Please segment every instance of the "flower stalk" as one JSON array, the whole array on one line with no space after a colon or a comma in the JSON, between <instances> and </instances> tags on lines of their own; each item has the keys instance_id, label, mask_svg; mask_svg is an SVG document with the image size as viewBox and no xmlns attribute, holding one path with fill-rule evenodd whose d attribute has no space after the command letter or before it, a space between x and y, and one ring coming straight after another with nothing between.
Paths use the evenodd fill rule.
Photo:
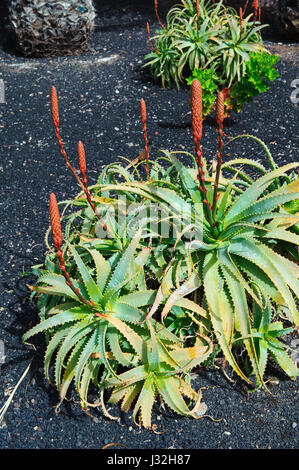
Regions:
<instances>
[{"instance_id":1,"label":"flower stalk","mask_svg":"<svg viewBox=\"0 0 299 470\"><path fill-rule=\"evenodd\" d=\"M140 111L142 124L144 140L145 142L145 150L146 168L147 180L150 181L149 168L149 150L148 145L147 130L146 117L147 119L146 112L146 105L144 100L143 97L140 101Z\"/></svg>"},{"instance_id":2,"label":"flower stalk","mask_svg":"<svg viewBox=\"0 0 299 470\"><path fill-rule=\"evenodd\" d=\"M95 205L92 201L91 193L90 192L87 185L86 168L86 160L85 151L83 143L79 141L77 146L79 166L82 177L83 189L86 196L88 202L98 219L104 231L109 231L107 226L106 225L103 221L101 216L98 211L97 207Z\"/></svg>"},{"instance_id":3,"label":"flower stalk","mask_svg":"<svg viewBox=\"0 0 299 470\"><path fill-rule=\"evenodd\" d=\"M212 227L213 223L212 213L212 209L211 205L207 200L207 189L205 185L205 173L203 170L203 163L201 143L202 133L202 124L203 120L202 113L202 88L200 83L198 79L196 79L192 82L191 93L191 105L192 127L193 137L195 145L195 157L198 168L198 174L197 178L199 183L199 189L201 193L202 197L203 205L206 218Z\"/></svg>"},{"instance_id":4,"label":"flower stalk","mask_svg":"<svg viewBox=\"0 0 299 470\"><path fill-rule=\"evenodd\" d=\"M59 124L59 113L57 93L56 88L52 85L51 92L51 107L53 123L55 128L55 133L60 149L61 154L64 158L66 164L75 177L78 183L82 190L84 190L84 188L75 168L71 165L69 161L65 150L62 141L60 133Z\"/></svg>"},{"instance_id":5,"label":"flower stalk","mask_svg":"<svg viewBox=\"0 0 299 470\"><path fill-rule=\"evenodd\" d=\"M150 29L148 21L147 24L147 37L148 43L152 50L158 54L159 54L159 52L153 45L150 39Z\"/></svg>"},{"instance_id":6,"label":"flower stalk","mask_svg":"<svg viewBox=\"0 0 299 470\"><path fill-rule=\"evenodd\" d=\"M196 0L196 7L197 23L197 34L199 30L199 0Z\"/></svg>"},{"instance_id":7,"label":"flower stalk","mask_svg":"<svg viewBox=\"0 0 299 470\"><path fill-rule=\"evenodd\" d=\"M259 2L259 0L253 0L254 17L254 21L256 21L258 16Z\"/></svg>"},{"instance_id":8,"label":"flower stalk","mask_svg":"<svg viewBox=\"0 0 299 470\"><path fill-rule=\"evenodd\" d=\"M156 0L154 0L155 11L156 17L158 21L158 22L162 28L162 29L166 31L166 29L162 23L159 16L158 11L158 1Z\"/></svg>"},{"instance_id":9,"label":"flower stalk","mask_svg":"<svg viewBox=\"0 0 299 470\"><path fill-rule=\"evenodd\" d=\"M223 123L225 115L224 112L224 105L225 99L223 91L220 91L217 96L216 103L216 110L217 132L218 134L217 139L218 143L217 162L215 181L214 185L213 204L213 209L212 207L214 222L214 227L216 224L215 220L216 212L216 207L218 188L219 182L222 163L223 135Z\"/></svg>"},{"instance_id":10,"label":"flower stalk","mask_svg":"<svg viewBox=\"0 0 299 470\"><path fill-rule=\"evenodd\" d=\"M91 302L86 300L80 293L78 288L76 288L70 278L69 274L66 270L64 257L61 249L63 239L62 235L60 217L59 210L56 197L54 193L51 193L50 196L49 205L50 219L52 231L54 246L57 252L57 257L59 262L59 266L65 279L66 284L68 285L80 300L83 303L87 305L94 305Z\"/></svg>"}]
</instances>

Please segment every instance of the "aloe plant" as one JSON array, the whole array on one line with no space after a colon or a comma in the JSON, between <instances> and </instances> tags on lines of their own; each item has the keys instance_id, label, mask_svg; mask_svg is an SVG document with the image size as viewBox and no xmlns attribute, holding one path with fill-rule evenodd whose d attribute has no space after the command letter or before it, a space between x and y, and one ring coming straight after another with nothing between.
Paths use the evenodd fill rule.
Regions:
<instances>
[{"instance_id":1,"label":"aloe plant","mask_svg":"<svg viewBox=\"0 0 299 470\"><path fill-rule=\"evenodd\" d=\"M154 78L161 80L163 86L175 83L178 88L186 76L195 69L203 70L210 68L215 76L216 82L223 88L230 88L233 83L240 80L244 76L250 52L260 52L265 51L260 32L267 25L260 24L258 11L255 7L255 13L245 16L246 7L238 13L233 9L223 5L222 1L215 3L208 0L182 0L180 4L170 9L166 17L165 27L158 16L156 2L155 7L157 18L161 27L151 38L148 24L147 26L148 42L153 51L144 57L145 62L144 67L148 67Z\"/></svg>"},{"instance_id":2,"label":"aloe plant","mask_svg":"<svg viewBox=\"0 0 299 470\"><path fill-rule=\"evenodd\" d=\"M180 339L152 319L146 320L145 308L149 305L153 304L156 292L152 290L135 290L131 292L129 288L130 278L134 265L134 255L141 238L141 230L138 231L121 256L105 259L98 250L66 243L66 248L75 264L76 277L72 278L66 268L73 263L62 254L62 236L59 211L55 195L51 194L50 201L51 226L61 274L46 272L41 274L34 289L37 294L58 297L59 301L48 309L44 319L25 334L23 338L25 342L32 336L42 332L48 332L48 342L44 363L45 376L50 380L49 369L51 361L55 353L55 384L60 394L60 401L64 399L73 380L84 410L88 405L88 392L91 381L98 386L103 409L108 416L103 400L104 389L114 387L110 400L111 404L123 398L123 409L128 410L134 399L139 395L133 414L134 419L140 408L140 423L146 427L151 427L151 413L156 394L160 395L175 412L196 417L195 409L190 411L183 398L182 394L195 401L196 405L200 402L201 394L193 390L183 377L194 366L207 359L214 347L210 339L202 335L191 348L181 348ZM119 366L129 369L125 372L118 373ZM100 377L99 372L102 365L105 369Z\"/></svg>"},{"instance_id":3,"label":"aloe plant","mask_svg":"<svg viewBox=\"0 0 299 470\"><path fill-rule=\"evenodd\" d=\"M244 174L239 182L235 178L223 185L222 171L225 167L222 161L222 128L224 116L223 99L219 99L218 122L218 149L216 170L212 179L207 176L200 143L202 134L202 121L201 88L198 80L192 83L192 111L197 170L193 174L181 164L174 154L166 151L164 153L176 168L180 179L178 191L150 183L138 184L126 183L117 189L138 193L166 207L174 219L187 213L192 216L187 230L194 230L196 237L192 242L183 241L183 236L176 242L168 273L172 273L181 258L187 260L186 267L191 273L181 286L175 288L170 275L164 278L148 318L154 314L161 302L166 302L162 311L162 319L166 317L171 308L182 298L198 289L202 290L205 305L209 313L209 319L224 354L231 366L240 377L248 382L248 379L237 363L232 351L232 340L235 329L241 334L244 340L257 380L265 386L252 333L251 304L254 300L263 309L263 303L253 290L253 283L262 286L264 295L278 306L285 305L289 308L291 320L298 326L299 317L296 305L299 289L297 265L290 259L283 256L273 249L277 242L287 242L294 245L298 245L298 236L288 229L298 221L298 216L291 217L281 209L283 205L298 200L299 192L298 178L288 184L275 188L275 182L289 171L295 169L299 164L294 162L268 172L264 170L263 175L254 182ZM242 188L232 197L232 189ZM256 165L253 161L238 162ZM289 225L282 225L287 218ZM188 204L194 209L188 212ZM110 186L111 190L117 190L115 186Z\"/></svg>"},{"instance_id":4,"label":"aloe plant","mask_svg":"<svg viewBox=\"0 0 299 470\"><path fill-rule=\"evenodd\" d=\"M211 166L205 159L201 145L203 116L201 83L196 80L192 83L191 106L195 156L186 152L180 152L192 159L193 167L185 167L178 158L179 153L164 151L154 160L150 158L147 133L145 103L141 102L141 116L146 158L127 169L119 162L110 163L101 173L95 186L88 186L85 150L82 141L78 143L79 174L69 161L60 135L57 93L53 86L51 95L53 124L60 149L66 164L75 177L80 189L74 200L57 203L55 194L50 195L50 228L45 236L48 249L44 264L33 268L38 280L32 290L40 311L40 322L24 335L24 341L39 333L45 333L47 342L44 367L46 378L51 381L53 365L54 383L60 394L60 405L74 384L84 410L93 405L88 399L89 389L97 387L103 412L113 419L106 407L106 391L110 392L109 403L120 403L124 412L132 408L135 423L152 429L152 407L159 396L174 412L196 418L202 392L191 389L189 373L199 364L210 365L221 351L234 371L249 384L253 384L234 353L241 343L246 349L256 381L255 386L267 388L264 377L267 355L271 355L290 377L297 377L297 368L291 361L278 337L290 332L299 320L296 304L299 290L298 274L295 253L298 242L298 180L295 170L299 164L294 162L278 168L266 145L255 136L237 136L256 140L267 154L270 170L250 159L223 160L223 129L225 122L225 93L219 92L216 105L218 151ZM291 327L287 329L277 318L280 308L286 309ZM255 180L242 168L248 166L260 172L261 176ZM171 230L166 235L158 230L165 220ZM159 210L152 216L147 215L153 203ZM121 214L123 218L110 216L109 208ZM142 178L140 169L144 162L146 179ZM132 212L127 208L130 202L137 203ZM51 231L55 250L47 239ZM155 222L156 228L148 227L151 221ZM58 206L64 206L62 218ZM73 213L66 211L71 206L75 209Z\"/></svg>"}]
</instances>

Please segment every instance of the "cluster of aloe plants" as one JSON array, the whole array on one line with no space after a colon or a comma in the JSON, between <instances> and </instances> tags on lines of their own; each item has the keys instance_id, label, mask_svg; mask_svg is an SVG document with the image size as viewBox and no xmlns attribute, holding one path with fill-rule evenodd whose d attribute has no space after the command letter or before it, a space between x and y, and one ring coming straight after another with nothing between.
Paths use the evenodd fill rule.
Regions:
<instances>
[{"instance_id":1,"label":"cluster of aloe plants","mask_svg":"<svg viewBox=\"0 0 299 470\"><path fill-rule=\"evenodd\" d=\"M71 384L75 385L83 410L95 405L87 400L90 387L97 387L103 412L112 419L106 405L107 394L111 405L120 401L122 410L128 411L132 406L134 421L150 429L153 404L158 396L176 413L197 418L202 390L195 391L191 386L190 371L200 364L211 365L217 354L222 354L235 372L251 387L267 387L264 377L268 355L272 356L290 378L297 377L297 369L288 355L286 346L277 338L298 327L299 319L296 303L299 294L298 267L295 262L298 242L298 207L299 183L295 170L299 163L291 163L278 168L265 144L255 137L239 136L258 140L268 157L271 170L252 160L238 159L222 162L225 93L218 93L216 107L218 151L211 165L205 160L201 146L203 114L202 109L202 88L199 80L193 80L191 93L192 123L195 153L162 151L153 161L150 157L147 133L145 101L141 100L141 116L145 145L145 160L131 166L130 172L122 162L111 163L101 173L95 186L87 186L85 149L82 142L78 143L79 174L69 161L60 136L57 93L53 86L51 95L52 113L56 136L64 159L80 186L80 192L73 200L57 204L55 193L50 195L50 227L46 235L48 250L44 264L33 269L38 278L32 295L36 295L41 321L24 335L24 341L41 332L46 333L47 343L44 365L46 377L50 380L52 374L62 402L67 395ZM251 371L248 377L236 356L237 348L245 348ZM290 327L286 329L277 317L282 306L287 313ZM192 165L185 167L178 156L182 153L191 159ZM253 168L262 175L255 180L243 168ZM49 242L50 230L53 237L54 251ZM60 215L59 205L65 207ZM145 164L144 179L141 167Z\"/></svg>"},{"instance_id":2,"label":"cluster of aloe plants","mask_svg":"<svg viewBox=\"0 0 299 470\"><path fill-rule=\"evenodd\" d=\"M182 0L180 4L170 9L166 17L165 26L160 20L157 7L157 0L154 0L155 10L160 27L151 38L148 24L147 27L148 41L153 51L146 55L144 67L148 67L154 78L160 80L163 86L175 84L178 88L186 78L189 85L195 78L205 85L204 108L204 117L211 112L218 92L222 90L226 91L226 112L241 110L245 102L251 102L253 97L269 89L268 80L272 81L279 75L274 66L279 57L269 54L264 47L260 31L268 25L261 24L261 11L258 0L252 1L252 8L253 12L247 15L249 8L249 1L237 12L232 8L225 6L222 0L217 2L209 0ZM209 84L205 83L208 75Z\"/></svg>"}]
</instances>

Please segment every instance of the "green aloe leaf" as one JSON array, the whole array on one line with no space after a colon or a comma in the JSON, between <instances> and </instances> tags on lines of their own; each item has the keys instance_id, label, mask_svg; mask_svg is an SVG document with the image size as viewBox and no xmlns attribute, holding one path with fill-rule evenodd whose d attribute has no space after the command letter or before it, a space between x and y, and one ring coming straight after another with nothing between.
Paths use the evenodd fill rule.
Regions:
<instances>
[{"instance_id":1,"label":"green aloe leaf","mask_svg":"<svg viewBox=\"0 0 299 470\"><path fill-rule=\"evenodd\" d=\"M299 163L295 162L296 163L291 163L274 170L260 178L247 189L239 198L236 202L228 212L224 219L224 223L226 227L234 222L238 221L240 214L244 211L256 201L260 195L264 192L274 179L283 174L289 170L297 167Z\"/></svg>"},{"instance_id":2,"label":"green aloe leaf","mask_svg":"<svg viewBox=\"0 0 299 470\"><path fill-rule=\"evenodd\" d=\"M234 316L234 310L230 301L224 293L223 286L220 281L218 270L219 270L219 261L218 261L215 253L208 253L205 258L203 275L204 279L205 294L206 296L209 308L211 320L217 339L226 358L233 369L241 378L247 382L250 382L241 370L234 357L231 350L231 343L233 330Z\"/></svg>"},{"instance_id":3,"label":"green aloe leaf","mask_svg":"<svg viewBox=\"0 0 299 470\"><path fill-rule=\"evenodd\" d=\"M103 297L103 296L99 288L92 277L88 269L74 247L70 244L68 244L68 247L75 261L84 283L87 289L90 298L94 303L98 303Z\"/></svg>"}]
</instances>

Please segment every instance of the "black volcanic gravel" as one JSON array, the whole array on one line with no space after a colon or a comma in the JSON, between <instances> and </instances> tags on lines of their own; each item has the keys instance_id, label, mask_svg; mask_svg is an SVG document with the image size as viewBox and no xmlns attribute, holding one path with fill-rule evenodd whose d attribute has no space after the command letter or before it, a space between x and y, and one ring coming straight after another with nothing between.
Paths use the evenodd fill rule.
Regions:
<instances>
[{"instance_id":1,"label":"black volcanic gravel","mask_svg":"<svg viewBox=\"0 0 299 470\"><path fill-rule=\"evenodd\" d=\"M35 305L30 304L27 285L35 279L23 276L31 266L42 262L45 250L44 233L48 226L48 197L53 190L60 201L77 193L76 182L66 168L55 139L50 113L49 96L51 86L55 85L59 94L62 136L71 161L76 165L76 143L83 139L87 154L89 184L95 183L100 169L120 155L135 158L144 143L139 115L139 99L144 97L148 111L148 128L153 144L152 155L160 149L193 151L189 114L189 89L161 89L141 68L143 55L148 52L145 25L149 18L152 32L158 25L152 13L152 2L120 1L101 0L90 51L82 56L41 59L26 59L14 53L3 16L2 23L0 58L0 77L5 83L5 103L0 104L0 127L1 145L0 168L0 261L0 340L4 341L6 358L5 363L0 365L0 407L7 398L11 386L15 385L30 361L34 357L30 372L20 386L0 428L0 449L98 449L112 442L121 443L129 449L296 449L298 442L298 421L297 383L289 380L271 363L267 373L278 380L278 384L270 386L272 394L261 391L249 395L238 381L231 384L217 368L197 373L196 387L204 386L203 399L208 408L207 413L218 422L208 418L196 420L181 418L157 406L152 419L160 433L137 429L129 415L122 416L121 424L108 420L96 409L92 411L94 419L82 413L76 399L63 403L57 415L54 408L58 401L57 393L45 380L42 369L44 342L41 336L35 340L36 352L22 344L21 335L39 321ZM296 49L295 45L268 43L269 49L282 53L279 65L280 78L272 85L270 91L246 106L242 114L234 115L227 121L225 131L230 136L246 133L261 137L271 150L278 164L297 160L298 111L290 99L292 81L298 77L295 59ZM225 149L233 156L245 156L266 163L262 149L248 139L238 140ZM205 156L210 160L216 151L216 129L211 118L205 123L203 143ZM118 407L114 407L111 413L118 414Z\"/></svg>"}]
</instances>

